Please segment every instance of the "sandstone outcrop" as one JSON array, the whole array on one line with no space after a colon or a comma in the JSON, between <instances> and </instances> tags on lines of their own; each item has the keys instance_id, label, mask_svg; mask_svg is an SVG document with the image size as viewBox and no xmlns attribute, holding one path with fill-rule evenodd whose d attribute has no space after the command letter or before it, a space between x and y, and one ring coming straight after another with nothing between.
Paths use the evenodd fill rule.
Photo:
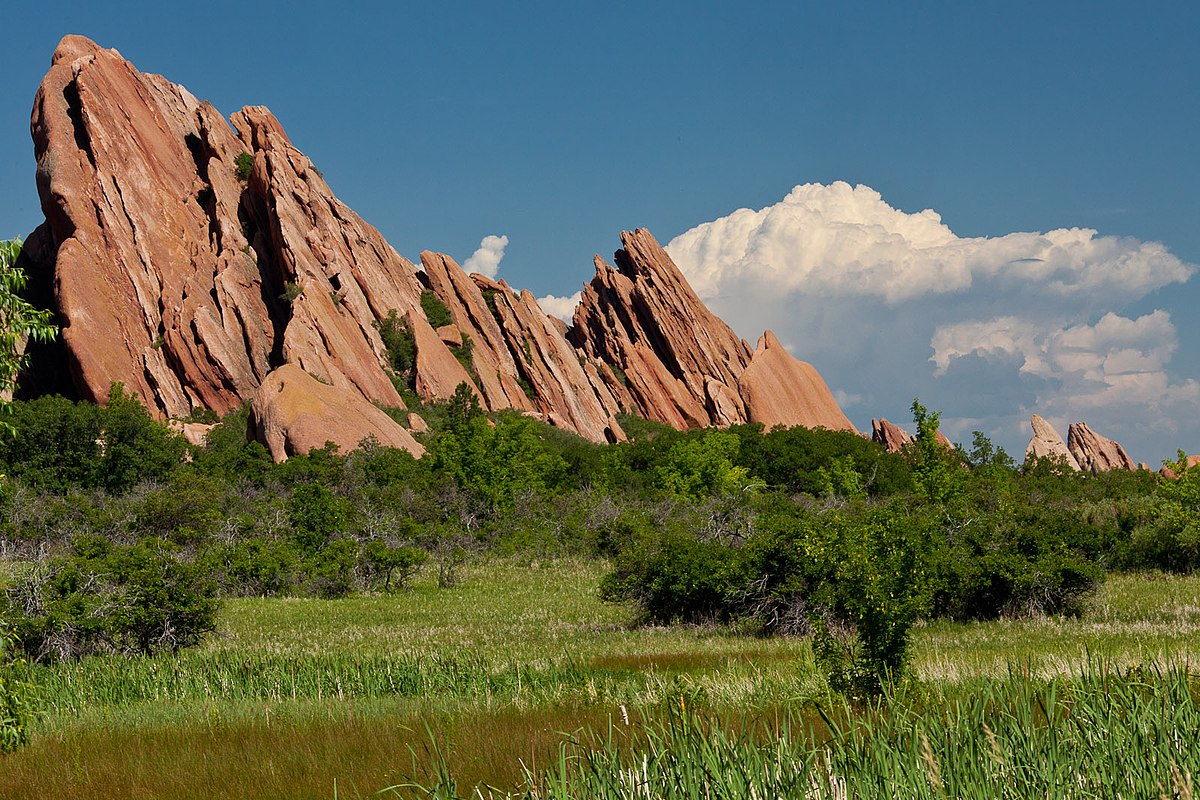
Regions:
<instances>
[{"instance_id":1,"label":"sandstone outcrop","mask_svg":"<svg viewBox=\"0 0 1200 800\"><path fill-rule=\"evenodd\" d=\"M367 434L417 453L420 445L371 404L402 407L381 327L403 338L412 352L405 379L422 400L445 400L465 382L489 410L516 409L601 443L625 438L616 416L627 411L682 428L754 422L854 430L814 368L792 357L768 331L754 350L705 307L649 231L624 232L612 267L597 255L596 272L569 328L541 311L531 294L465 271L447 255L422 252L420 269L395 251L376 230L337 199L310 160L294 146L275 117L262 106L248 106L225 120L215 108L160 76L143 74L118 54L77 35L63 38L37 94L31 123L45 223L29 237L23 264L58 315L63 335L52 351L35 353L32 391L60 390L66 373L76 396L102 403L113 381L120 381L162 419L181 419L202 408L222 414L252 399L258 433L277 458L332 440L348 450ZM451 313L452 323L434 330L420 302L424 291L433 291Z\"/></svg>"},{"instance_id":2,"label":"sandstone outcrop","mask_svg":"<svg viewBox=\"0 0 1200 800\"><path fill-rule=\"evenodd\" d=\"M872 440L885 448L888 452L897 453L902 451L905 446L913 441L912 435L884 418L872 420Z\"/></svg>"},{"instance_id":3,"label":"sandstone outcrop","mask_svg":"<svg viewBox=\"0 0 1200 800\"><path fill-rule=\"evenodd\" d=\"M668 254L647 230L641 229L620 234L623 247L614 254L615 269L597 255L595 277L584 289L567 338L589 357L617 368L632 412L679 428L734 424L748 421L854 430L815 371L786 352L772 334L764 335L755 352L700 301Z\"/></svg>"},{"instance_id":4,"label":"sandstone outcrop","mask_svg":"<svg viewBox=\"0 0 1200 800\"><path fill-rule=\"evenodd\" d=\"M1080 470L1079 464L1066 443L1050 423L1037 414L1033 414L1030 421L1033 432L1033 436L1027 446L1026 451L1026 459L1035 458L1050 458L1062 461L1073 470Z\"/></svg>"},{"instance_id":5,"label":"sandstone outcrop","mask_svg":"<svg viewBox=\"0 0 1200 800\"><path fill-rule=\"evenodd\" d=\"M766 331L760 339L749 364L738 379L737 385L749 421L763 423L768 430L775 425L817 427L822 427L832 430L854 430L853 426L840 409L824 381L813 367L792 357L783 347L771 331Z\"/></svg>"},{"instance_id":6,"label":"sandstone outcrop","mask_svg":"<svg viewBox=\"0 0 1200 800\"><path fill-rule=\"evenodd\" d=\"M1067 446L1080 469L1098 472L1116 469L1136 470L1137 465L1120 444L1095 433L1082 421L1069 426Z\"/></svg>"},{"instance_id":7,"label":"sandstone outcrop","mask_svg":"<svg viewBox=\"0 0 1200 800\"><path fill-rule=\"evenodd\" d=\"M296 364L287 364L271 372L253 395L250 406L249 425L256 439L265 445L277 463L290 456L324 446L329 442L336 444L343 452L354 449L365 439L372 438L381 445L405 449L419 458L425 449L402 427L352 388L323 384Z\"/></svg>"},{"instance_id":8,"label":"sandstone outcrop","mask_svg":"<svg viewBox=\"0 0 1200 800\"><path fill-rule=\"evenodd\" d=\"M872 440L885 448L888 452L897 453L902 452L905 446L913 442L916 437L905 430L885 419L872 419ZM936 434L936 439L939 444L948 449L954 450L954 445L939 429Z\"/></svg>"},{"instance_id":9,"label":"sandstone outcrop","mask_svg":"<svg viewBox=\"0 0 1200 800\"><path fill-rule=\"evenodd\" d=\"M1158 470L1158 473L1161 477L1173 480L1178 479L1179 476L1176 470L1170 466L1165 465ZM1200 455L1191 455L1187 457L1186 464L1189 469L1200 466Z\"/></svg>"}]
</instances>

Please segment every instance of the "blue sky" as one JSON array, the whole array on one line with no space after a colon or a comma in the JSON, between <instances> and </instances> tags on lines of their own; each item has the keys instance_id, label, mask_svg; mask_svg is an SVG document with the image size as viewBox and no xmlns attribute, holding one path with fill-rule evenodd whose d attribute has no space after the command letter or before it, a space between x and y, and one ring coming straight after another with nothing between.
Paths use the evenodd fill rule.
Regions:
<instances>
[{"instance_id":1,"label":"blue sky","mask_svg":"<svg viewBox=\"0 0 1200 800\"><path fill-rule=\"evenodd\" d=\"M590 278L592 253L612 254L620 229L647 226L665 244L708 222L671 248L712 306L752 343L766 326L825 376L860 429L877 415L905 423L913 395L941 411L950 438L966 442L977 427L1012 451L1024 448L1028 415L1037 410L1061 429L1080 418L1154 465L1177 447L1200 453L1200 278L1190 276L1200 262L1200 102L1199 11L1190 3L887 3L637 4L291 3L108 3L25 4L7 11L0 132L0 236L25 235L40 221L28 120L34 92L63 33L82 33L231 113L247 103L268 105L342 198L410 257L427 247L467 260L487 235L507 237L498 275L539 295L568 296ZM1096 230L1093 237L1032 237L1071 227ZM819 252L816 265L795 254Z\"/></svg>"}]
</instances>

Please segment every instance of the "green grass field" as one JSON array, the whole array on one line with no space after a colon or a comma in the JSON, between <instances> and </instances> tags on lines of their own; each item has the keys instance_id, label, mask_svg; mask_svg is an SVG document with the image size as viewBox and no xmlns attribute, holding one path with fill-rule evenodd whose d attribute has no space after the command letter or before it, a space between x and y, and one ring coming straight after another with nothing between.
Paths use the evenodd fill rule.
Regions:
<instances>
[{"instance_id":1,"label":"green grass field","mask_svg":"<svg viewBox=\"0 0 1200 800\"><path fill-rule=\"evenodd\" d=\"M803 640L757 638L724 628L632 627L629 610L600 603L595 588L605 565L597 562L508 560L468 564L457 588L438 589L433 575L418 581L411 593L332 600L233 600L224 607L218 634L202 648L171 658L101 659L35 671L40 716L29 746L0 760L0 798L126 797L143 798L358 798L411 779L430 784L438 758L444 757L463 794L477 781L507 788L552 763L566 732L650 719L650 733L677 709L751 730L754 721L786 719L796 732L832 703ZM1200 657L1200 578L1113 576L1082 618L925 625L916 630L915 663L921 704L948 707L992 682L1044 680L1152 663L1183 665Z\"/></svg>"}]
</instances>

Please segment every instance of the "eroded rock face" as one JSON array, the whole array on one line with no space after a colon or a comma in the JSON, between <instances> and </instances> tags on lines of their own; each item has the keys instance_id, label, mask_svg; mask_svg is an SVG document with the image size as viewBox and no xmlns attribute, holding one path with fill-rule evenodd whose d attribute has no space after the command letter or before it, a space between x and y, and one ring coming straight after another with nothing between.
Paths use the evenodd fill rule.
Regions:
<instances>
[{"instance_id":1,"label":"eroded rock face","mask_svg":"<svg viewBox=\"0 0 1200 800\"><path fill-rule=\"evenodd\" d=\"M47 288L62 324L61 342L32 386L47 387L66 361L77 395L101 403L115 380L137 393L159 418L181 418L202 407L222 414L253 398L262 436L277 457L331 440L350 448L365 434L362 424L325 431L300 420L323 419L321 408L349 408L353 399L401 408L378 327L394 315L413 342L412 388L425 400L446 400L465 382L490 410L514 408L602 443L625 438L615 416L629 411L682 428L752 421L852 429L815 370L790 356L768 332L755 352L702 304L664 250L646 230L622 233L614 269L597 256L597 271L570 329L541 311L532 295L477 275L469 276L445 254L422 253L423 276L370 226L336 198L310 160L294 146L266 107L245 107L226 122L216 110L160 76L141 73L117 53L71 35L62 40L36 98L31 125L45 222L31 237L23 265ZM434 331L420 305L426 283L450 309L454 324ZM387 444L403 428L372 421L369 432ZM416 443L406 433L394 441L411 450Z\"/></svg>"},{"instance_id":2,"label":"eroded rock face","mask_svg":"<svg viewBox=\"0 0 1200 800\"><path fill-rule=\"evenodd\" d=\"M623 248L614 255L615 269L597 255L595 260L596 276L584 290L567 338L589 358L618 367L628 409L638 414L679 428L756 422L853 430L816 371L789 355L771 333L764 336L755 352L701 302L670 257L647 230L641 229L620 234Z\"/></svg>"},{"instance_id":3,"label":"eroded rock face","mask_svg":"<svg viewBox=\"0 0 1200 800\"><path fill-rule=\"evenodd\" d=\"M896 453L902 452L905 446L915 441L915 436L885 419L872 419L872 440L881 445L889 452ZM939 429L936 433L936 441L943 447L953 450L955 446Z\"/></svg>"},{"instance_id":4,"label":"eroded rock face","mask_svg":"<svg viewBox=\"0 0 1200 800\"><path fill-rule=\"evenodd\" d=\"M1033 436L1027 446L1026 451L1026 458L1050 458L1059 459L1072 469L1079 470L1081 466L1066 443L1051 424L1037 414L1033 414L1030 421L1033 431Z\"/></svg>"},{"instance_id":5,"label":"eroded rock face","mask_svg":"<svg viewBox=\"0 0 1200 800\"><path fill-rule=\"evenodd\" d=\"M1082 421L1069 426L1067 446L1080 468L1096 472L1118 469L1136 470L1137 465L1119 444L1095 433Z\"/></svg>"},{"instance_id":6,"label":"eroded rock face","mask_svg":"<svg viewBox=\"0 0 1200 800\"><path fill-rule=\"evenodd\" d=\"M796 359L786 351L772 332L767 331L760 339L750 362L738 380L739 392L745 403L747 417L753 422L761 422L767 430L775 425L815 427L823 427L832 430L856 431L854 427L842 412L822 378L812 366Z\"/></svg>"},{"instance_id":7,"label":"eroded rock face","mask_svg":"<svg viewBox=\"0 0 1200 800\"><path fill-rule=\"evenodd\" d=\"M345 452L356 449L364 439L372 438L381 445L405 449L419 458L425 449L402 427L352 388L334 386L322 383L295 364L287 364L271 372L254 394L251 401L249 423L256 439L265 445L277 463L292 455L304 453L332 442Z\"/></svg>"},{"instance_id":8,"label":"eroded rock face","mask_svg":"<svg viewBox=\"0 0 1200 800\"><path fill-rule=\"evenodd\" d=\"M905 446L913 441L912 435L882 417L880 420L872 419L872 440L885 448L888 452L897 453L902 451Z\"/></svg>"},{"instance_id":9,"label":"eroded rock face","mask_svg":"<svg viewBox=\"0 0 1200 800\"><path fill-rule=\"evenodd\" d=\"M121 381L163 416L185 416L196 406L223 412L239 405L268 371L276 328L263 302L264 276L237 219L242 191L233 162L244 146L216 110L161 77L141 74L114 51L102 49L83 37L67 36L61 42L36 97L31 123L37 161L37 180L50 241L55 298L70 368L80 393L88 400L103 402L113 381Z\"/></svg>"}]
</instances>

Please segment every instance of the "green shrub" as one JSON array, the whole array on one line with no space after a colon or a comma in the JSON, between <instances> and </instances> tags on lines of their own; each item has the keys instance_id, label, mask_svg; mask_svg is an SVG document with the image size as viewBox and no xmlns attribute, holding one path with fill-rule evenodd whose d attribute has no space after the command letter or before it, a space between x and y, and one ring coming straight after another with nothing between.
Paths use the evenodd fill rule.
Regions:
<instances>
[{"instance_id":1,"label":"green shrub","mask_svg":"<svg viewBox=\"0 0 1200 800\"><path fill-rule=\"evenodd\" d=\"M220 585L222 593L227 595L264 597L286 595L296 590L300 577L300 557L294 544L284 541L269 541L259 538L250 538L208 548L201 557L204 568Z\"/></svg>"},{"instance_id":2,"label":"green shrub","mask_svg":"<svg viewBox=\"0 0 1200 800\"><path fill-rule=\"evenodd\" d=\"M620 553L615 560L612 572L604 577L600 585L600 597L606 601L632 603L638 607L648 621L667 624L676 622L707 623L730 620L735 612L731 600L746 583L737 551L722 543L702 541L688 534L666 531L643 536L630 548Z\"/></svg>"},{"instance_id":3,"label":"green shrub","mask_svg":"<svg viewBox=\"0 0 1200 800\"><path fill-rule=\"evenodd\" d=\"M428 553L417 548L405 546L391 547L381 540L375 540L368 543L364 549L364 559L369 569L368 582L371 587L385 592L389 592L407 588L408 584L428 558Z\"/></svg>"},{"instance_id":4,"label":"green shrub","mask_svg":"<svg viewBox=\"0 0 1200 800\"><path fill-rule=\"evenodd\" d=\"M437 294L430 290L423 290L420 296L420 305L431 327L436 329L453 323L451 312Z\"/></svg>"},{"instance_id":5,"label":"green shrub","mask_svg":"<svg viewBox=\"0 0 1200 800\"><path fill-rule=\"evenodd\" d=\"M416 362L416 354L415 339L405 320L400 318L393 308L384 319L376 321L375 326L385 347L388 363L395 374L407 388L411 389L415 378L414 369Z\"/></svg>"},{"instance_id":6,"label":"green shrub","mask_svg":"<svg viewBox=\"0 0 1200 800\"><path fill-rule=\"evenodd\" d=\"M290 305L302 296L304 292L303 286L297 282L291 281L287 281L284 285L284 291L279 295L279 299Z\"/></svg>"},{"instance_id":7,"label":"green shrub","mask_svg":"<svg viewBox=\"0 0 1200 800\"><path fill-rule=\"evenodd\" d=\"M663 462L657 466L654 473L656 485L673 495L693 500L740 490L752 481L745 467L734 466L740 443L736 434L710 429L698 437L689 437L675 443L668 452Z\"/></svg>"},{"instance_id":8,"label":"green shrub","mask_svg":"<svg viewBox=\"0 0 1200 800\"><path fill-rule=\"evenodd\" d=\"M314 483L306 483L298 486L292 492L289 504L289 518L293 528L292 539L305 555L314 556L327 547L333 538L345 530L349 509L348 503L342 498L336 496L322 485Z\"/></svg>"},{"instance_id":9,"label":"green shrub","mask_svg":"<svg viewBox=\"0 0 1200 800\"><path fill-rule=\"evenodd\" d=\"M173 547L162 539L148 538L130 546L116 545L100 535L76 536L69 555L29 565L5 594L5 617L11 621L24 649L36 661L73 659L104 652L135 653L171 652L197 644L215 627L217 607L215 582L196 565L180 562Z\"/></svg>"},{"instance_id":10,"label":"green shrub","mask_svg":"<svg viewBox=\"0 0 1200 800\"><path fill-rule=\"evenodd\" d=\"M254 159L253 155L244 151L235 156L235 171L239 180L244 181L248 180L253 169L254 163Z\"/></svg>"},{"instance_id":11,"label":"green shrub","mask_svg":"<svg viewBox=\"0 0 1200 800\"><path fill-rule=\"evenodd\" d=\"M19 670L20 659L17 642L11 631L0 624L0 753L14 751L28 742L28 730L32 715L30 701L31 689Z\"/></svg>"}]
</instances>

